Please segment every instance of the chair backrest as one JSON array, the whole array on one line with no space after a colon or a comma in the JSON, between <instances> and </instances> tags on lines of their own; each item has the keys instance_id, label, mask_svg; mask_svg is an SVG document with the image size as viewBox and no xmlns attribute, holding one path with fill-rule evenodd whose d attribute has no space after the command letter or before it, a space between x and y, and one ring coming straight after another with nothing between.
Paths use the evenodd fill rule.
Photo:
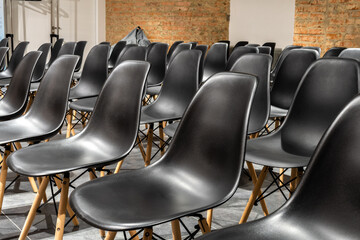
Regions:
<instances>
[{"instance_id":1,"label":"chair backrest","mask_svg":"<svg viewBox=\"0 0 360 240\"><path fill-rule=\"evenodd\" d=\"M5 108L8 113L6 116L1 116L0 119L1 121L15 118L23 114L27 106L27 102L30 83L33 73L42 52L38 51L33 51L25 55L15 70L12 78L5 95L0 102L0 108Z\"/></svg>"},{"instance_id":2,"label":"chair backrest","mask_svg":"<svg viewBox=\"0 0 360 240\"><path fill-rule=\"evenodd\" d=\"M45 138L52 136L58 132L62 125L66 114L67 108L70 84L75 67L79 57L74 55L64 55L57 58L49 68L45 75L40 83L35 99L28 112L23 116L32 121L38 122L41 124L41 128L46 129L47 135Z\"/></svg>"},{"instance_id":3,"label":"chair backrest","mask_svg":"<svg viewBox=\"0 0 360 240\"><path fill-rule=\"evenodd\" d=\"M316 50L319 54L320 56L321 52L321 48L320 47L306 46L301 48L306 49Z\"/></svg>"},{"instance_id":4,"label":"chair backrest","mask_svg":"<svg viewBox=\"0 0 360 240\"><path fill-rule=\"evenodd\" d=\"M146 56L146 47L134 45L129 45L128 43L121 52L115 64L115 67L119 65L122 62L128 60L137 60L144 61Z\"/></svg>"},{"instance_id":5,"label":"chair backrest","mask_svg":"<svg viewBox=\"0 0 360 240\"><path fill-rule=\"evenodd\" d=\"M204 62L207 50L208 50L208 45L197 45L195 48L195 50L200 50L202 53L200 60L199 77L199 84L201 83L203 76L204 66Z\"/></svg>"},{"instance_id":6,"label":"chair backrest","mask_svg":"<svg viewBox=\"0 0 360 240\"><path fill-rule=\"evenodd\" d=\"M264 128L268 120L270 112L270 74L272 59L270 55L252 53L248 53L240 57L229 71L233 72L237 72L249 74L256 76L258 81L257 87L252 106L250 116L248 131L249 134L259 132L263 128Z\"/></svg>"},{"instance_id":7,"label":"chair backrest","mask_svg":"<svg viewBox=\"0 0 360 240\"><path fill-rule=\"evenodd\" d=\"M244 46L253 47L258 47L261 45L259 44L247 44Z\"/></svg>"},{"instance_id":8,"label":"chair backrest","mask_svg":"<svg viewBox=\"0 0 360 240\"><path fill-rule=\"evenodd\" d=\"M166 62L168 63L169 62L172 55L174 51L179 44L183 43L183 41L175 41L171 46L167 54Z\"/></svg>"},{"instance_id":9,"label":"chair backrest","mask_svg":"<svg viewBox=\"0 0 360 240\"><path fill-rule=\"evenodd\" d=\"M51 54L50 59L48 63L48 66L50 66L54 61L57 57L62 46L64 41L65 40L61 38L57 40L51 50Z\"/></svg>"},{"instance_id":10,"label":"chair backrest","mask_svg":"<svg viewBox=\"0 0 360 240\"><path fill-rule=\"evenodd\" d=\"M271 48L270 54L274 60L274 55L276 44L275 42L266 42L261 46L267 46Z\"/></svg>"},{"instance_id":11,"label":"chair backrest","mask_svg":"<svg viewBox=\"0 0 360 240\"><path fill-rule=\"evenodd\" d=\"M74 87L70 91L70 99L75 98L89 96L95 96L99 94L107 78L108 74L108 67L107 63L110 46L105 44L95 45L90 51L86 59L81 76L79 83ZM75 96L72 95L76 92Z\"/></svg>"},{"instance_id":12,"label":"chair backrest","mask_svg":"<svg viewBox=\"0 0 360 240\"><path fill-rule=\"evenodd\" d=\"M207 80L209 77L215 73L225 71L226 66L227 62L227 58L228 44L224 43L214 43L210 48L205 58L204 65L203 81Z\"/></svg>"},{"instance_id":13,"label":"chair backrest","mask_svg":"<svg viewBox=\"0 0 360 240\"><path fill-rule=\"evenodd\" d=\"M258 46L257 48L259 51L259 53L268 54L270 55L271 53L271 47L267 46Z\"/></svg>"},{"instance_id":14,"label":"chair backrest","mask_svg":"<svg viewBox=\"0 0 360 240\"><path fill-rule=\"evenodd\" d=\"M168 68L165 74L162 89L156 101L151 105L157 104L157 106L161 106L163 104L171 109L175 112L177 112L182 115L188 105L198 89L198 73L200 65L201 52L198 50L184 50L177 54L169 64Z\"/></svg>"},{"instance_id":15,"label":"chair backrest","mask_svg":"<svg viewBox=\"0 0 360 240\"><path fill-rule=\"evenodd\" d=\"M126 41L120 41L116 43L110 55L109 60L109 68L113 68L115 65L117 59L119 55L126 45Z\"/></svg>"},{"instance_id":16,"label":"chair backrest","mask_svg":"<svg viewBox=\"0 0 360 240\"><path fill-rule=\"evenodd\" d=\"M228 59L230 55L230 47L231 41L229 40L219 40L221 41L217 41L221 43L226 43L228 47L227 48L227 57L226 55L227 59Z\"/></svg>"},{"instance_id":17,"label":"chair backrest","mask_svg":"<svg viewBox=\"0 0 360 240\"><path fill-rule=\"evenodd\" d=\"M59 57L65 55L73 55L75 50L76 44L76 42L67 42L63 45L62 45L57 57Z\"/></svg>"},{"instance_id":18,"label":"chair backrest","mask_svg":"<svg viewBox=\"0 0 360 240\"><path fill-rule=\"evenodd\" d=\"M131 150L135 141L138 132L142 102L142 95L150 65L149 63L142 61L126 61L121 63L113 70L105 84L98 98L91 118L85 129L81 132L79 137L87 137L108 143L109 149L105 149L108 153L121 151L123 153L125 149ZM115 157L117 154L111 154Z\"/></svg>"},{"instance_id":19,"label":"chair backrest","mask_svg":"<svg viewBox=\"0 0 360 240\"><path fill-rule=\"evenodd\" d=\"M181 43L179 44L178 44L172 53L170 58L168 62L167 61L167 65L168 67L170 63L176 56L178 54L182 51L186 50L190 50L191 48L191 44L189 43Z\"/></svg>"},{"instance_id":20,"label":"chair backrest","mask_svg":"<svg viewBox=\"0 0 360 240\"><path fill-rule=\"evenodd\" d=\"M166 57L168 49L168 44L164 43L152 43L148 46L147 50L145 60L149 62L151 65L150 71L147 78L147 84L150 85L154 85L158 84L162 82L165 75L166 65Z\"/></svg>"},{"instance_id":21,"label":"chair backrest","mask_svg":"<svg viewBox=\"0 0 360 240\"><path fill-rule=\"evenodd\" d=\"M192 189L197 189L199 196L204 196L204 202L194 204L199 205L199 209L205 206L216 206L228 200L234 193L238 186L244 159L248 119L250 111L250 107L256 88L256 77L251 75L228 72L222 72L214 75L201 87L191 102L184 115L169 147L165 154L155 165L161 164L169 171L173 171L174 177L178 177L184 184L192 187Z\"/></svg>"},{"instance_id":22,"label":"chair backrest","mask_svg":"<svg viewBox=\"0 0 360 240\"><path fill-rule=\"evenodd\" d=\"M285 47L280 54L278 58L272 71L272 73L274 76L275 78L277 71L278 73L278 70L284 58L285 58L289 51L293 50L294 49L302 48L301 46L293 45L289 45Z\"/></svg>"},{"instance_id":23,"label":"chair backrest","mask_svg":"<svg viewBox=\"0 0 360 240\"><path fill-rule=\"evenodd\" d=\"M32 76L32 82L36 82L41 80L45 72L46 63L47 57L49 53L51 47L51 43L44 43L39 47L38 51L42 52L42 53L35 67L34 72Z\"/></svg>"},{"instance_id":24,"label":"chair backrest","mask_svg":"<svg viewBox=\"0 0 360 240\"><path fill-rule=\"evenodd\" d=\"M330 48L328 51L327 50L323 56L323 58L334 57L338 57L341 52L347 48L343 47L332 47L334 48Z\"/></svg>"},{"instance_id":25,"label":"chair backrest","mask_svg":"<svg viewBox=\"0 0 360 240\"><path fill-rule=\"evenodd\" d=\"M357 239L360 233L359 228L360 217L359 206L360 199L359 188L360 180L358 176L360 169L359 160L360 150L359 146L360 132L358 127L360 112L360 97L358 96L346 106L326 132L317 147L315 152L301 181L295 192L287 203L281 209L282 213L296 218L296 222L301 222L303 226L308 220L311 215L311 222L317 230L323 226L326 231L320 231L325 238L331 235L330 239ZM311 239L317 239L311 237L307 235Z\"/></svg>"},{"instance_id":26,"label":"chair backrest","mask_svg":"<svg viewBox=\"0 0 360 240\"><path fill-rule=\"evenodd\" d=\"M360 67L357 61L351 59L331 58L327 59L320 59L311 65L303 76L297 92L281 131L282 146L287 151L299 155L310 156L313 152L323 134L344 106L359 93L360 71Z\"/></svg>"},{"instance_id":27,"label":"chair backrest","mask_svg":"<svg viewBox=\"0 0 360 240\"><path fill-rule=\"evenodd\" d=\"M75 70L76 72L80 70L83 58L83 55L85 47L87 43L87 41L78 41L76 44L75 50L74 51L74 55L76 55L80 57L78 62L75 68Z\"/></svg>"},{"instance_id":28,"label":"chair backrest","mask_svg":"<svg viewBox=\"0 0 360 240\"><path fill-rule=\"evenodd\" d=\"M289 51L282 62L280 66L273 85L271 93L271 104L277 107L285 109L289 109L294 97L297 88L304 74L308 68L319 56L318 52L314 50L304 49L294 49Z\"/></svg>"},{"instance_id":29,"label":"chair backrest","mask_svg":"<svg viewBox=\"0 0 360 240\"><path fill-rule=\"evenodd\" d=\"M339 54L340 59L341 58L345 58L354 59L360 62L360 48L348 48L344 50Z\"/></svg>"},{"instance_id":30,"label":"chair backrest","mask_svg":"<svg viewBox=\"0 0 360 240\"><path fill-rule=\"evenodd\" d=\"M232 51L232 52L228 60L225 70L228 71L232 68L236 61L242 56L249 53L259 53L259 51L257 47L249 47L245 46L247 47L238 47Z\"/></svg>"},{"instance_id":31,"label":"chair backrest","mask_svg":"<svg viewBox=\"0 0 360 240\"><path fill-rule=\"evenodd\" d=\"M21 61L24 55L26 49L29 43L30 42L23 41L25 42L20 42L17 46L12 54L11 58L10 59L9 64L6 70L12 74L14 74L13 73L18 65Z\"/></svg>"},{"instance_id":32,"label":"chair backrest","mask_svg":"<svg viewBox=\"0 0 360 240\"><path fill-rule=\"evenodd\" d=\"M236 43L233 49L237 48L238 47L247 45L249 42L247 41L240 41Z\"/></svg>"},{"instance_id":33,"label":"chair backrest","mask_svg":"<svg viewBox=\"0 0 360 240\"><path fill-rule=\"evenodd\" d=\"M0 47L0 63L2 63L5 59L5 57L9 49L8 47ZM0 68L1 70L1 66Z\"/></svg>"},{"instance_id":34,"label":"chair backrest","mask_svg":"<svg viewBox=\"0 0 360 240\"><path fill-rule=\"evenodd\" d=\"M101 45L110 45L110 42L104 41L99 43Z\"/></svg>"}]
</instances>

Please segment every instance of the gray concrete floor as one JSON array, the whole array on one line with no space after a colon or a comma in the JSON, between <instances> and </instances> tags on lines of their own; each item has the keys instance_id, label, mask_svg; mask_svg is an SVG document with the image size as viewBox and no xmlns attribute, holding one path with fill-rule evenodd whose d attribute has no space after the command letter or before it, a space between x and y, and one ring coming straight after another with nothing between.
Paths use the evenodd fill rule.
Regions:
<instances>
[{"instance_id":1,"label":"gray concrete floor","mask_svg":"<svg viewBox=\"0 0 360 240\"><path fill-rule=\"evenodd\" d=\"M3 208L0 217L0 239L5 240L16 239L18 238L33 200L35 196L26 177L21 177L6 191L4 199ZM229 226L237 224L241 216L252 190L253 185L247 176L243 174L241 180L239 187L233 197L226 203L214 209L212 230L220 229ZM56 216L53 204L49 203L43 207L36 217L30 230L28 239L53 239L55 230ZM71 222L65 229L64 239L100 239L99 230L91 226L80 220L80 227L74 227ZM121 171L129 171L144 167L144 163L138 147L136 147L125 160ZM278 192L265 199L271 213L279 208L285 201L282 195ZM166 239L171 239L171 228L170 223L154 226L154 232ZM260 206L255 206L249 218L249 221L263 217L262 211ZM198 220L190 216L182 219L185 222L189 229L193 230ZM73 185L77 186L89 180L88 174L85 174ZM66 127L64 125L62 133L53 138L53 140L65 138ZM7 184L16 177L15 173L9 171L7 180ZM71 178L73 178L81 173L81 171L71 172ZM122 233L118 233L115 239L124 239ZM181 228L183 237L187 236L184 227ZM47 190L47 197L51 196L50 186ZM76 132L81 131L82 127L76 126ZM114 169L116 165L111 165L108 169ZM260 166L255 166L258 172L260 170ZM158 156L153 160L155 161L160 158ZM56 199L58 204L59 199L59 195ZM270 178L265 181L269 182ZM264 186L268 185L265 182Z\"/></svg>"}]
</instances>

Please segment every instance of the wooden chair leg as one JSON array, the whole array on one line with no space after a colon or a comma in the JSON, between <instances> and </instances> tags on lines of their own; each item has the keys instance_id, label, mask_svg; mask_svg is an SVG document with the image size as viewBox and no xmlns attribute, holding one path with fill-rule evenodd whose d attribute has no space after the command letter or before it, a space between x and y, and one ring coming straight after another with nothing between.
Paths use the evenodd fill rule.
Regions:
<instances>
[{"instance_id":1,"label":"wooden chair leg","mask_svg":"<svg viewBox=\"0 0 360 240\"><path fill-rule=\"evenodd\" d=\"M72 117L73 115L72 120L73 120L77 119L75 118L76 114L76 112L74 109L72 112ZM72 136L75 136L75 130L73 126L71 128L71 132ZM71 124L72 126L72 123Z\"/></svg>"},{"instance_id":2,"label":"wooden chair leg","mask_svg":"<svg viewBox=\"0 0 360 240\"><path fill-rule=\"evenodd\" d=\"M251 176L252 181L255 187L256 184L258 180L255 170L252 163L247 161L246 160L247 167L248 165L249 172ZM267 207L267 206L264 199L263 199L259 201L261 202L260 203L265 217L266 216L269 214ZM258 195L259 197L262 193L261 189L259 191L259 195Z\"/></svg>"},{"instance_id":3,"label":"wooden chair leg","mask_svg":"<svg viewBox=\"0 0 360 240\"><path fill-rule=\"evenodd\" d=\"M123 163L123 160L119 161L115 169L114 174L117 174L120 170Z\"/></svg>"},{"instance_id":4,"label":"wooden chair leg","mask_svg":"<svg viewBox=\"0 0 360 240\"><path fill-rule=\"evenodd\" d=\"M173 240L181 240L181 238L180 223L178 219L171 221L172 232Z\"/></svg>"},{"instance_id":5,"label":"wooden chair leg","mask_svg":"<svg viewBox=\"0 0 360 240\"><path fill-rule=\"evenodd\" d=\"M118 232L114 232L108 231L107 235L106 236L105 240L114 240L117 233Z\"/></svg>"},{"instance_id":6,"label":"wooden chair leg","mask_svg":"<svg viewBox=\"0 0 360 240\"><path fill-rule=\"evenodd\" d=\"M147 137L148 138L146 151L145 166L145 167L149 165L150 165L151 157L152 146L153 136L153 128L154 124L150 123L152 124L149 124L149 127Z\"/></svg>"},{"instance_id":7,"label":"wooden chair leg","mask_svg":"<svg viewBox=\"0 0 360 240\"><path fill-rule=\"evenodd\" d=\"M213 209L208 209L207 212L207 216L206 221L211 231L212 219L213 213Z\"/></svg>"},{"instance_id":8,"label":"wooden chair leg","mask_svg":"<svg viewBox=\"0 0 360 240\"><path fill-rule=\"evenodd\" d=\"M38 188L34 178L32 177L28 177L28 181L29 181L31 186L34 193L37 193L38 192Z\"/></svg>"},{"instance_id":9,"label":"wooden chair leg","mask_svg":"<svg viewBox=\"0 0 360 240\"><path fill-rule=\"evenodd\" d=\"M10 149L8 144L7 146L6 144L5 151L1 167L0 180L0 214L1 212L4 196L6 184L6 180L7 176L8 168L6 161L6 160L10 153Z\"/></svg>"},{"instance_id":10,"label":"wooden chair leg","mask_svg":"<svg viewBox=\"0 0 360 240\"><path fill-rule=\"evenodd\" d=\"M19 238L21 240L25 240L27 236L31 226L36 214L38 208L45 192L47 186L49 182L49 177L47 176L45 177L44 177L40 186L37 194L30 210L27 217L23 228L21 232L21 234Z\"/></svg>"},{"instance_id":11,"label":"wooden chair leg","mask_svg":"<svg viewBox=\"0 0 360 240\"><path fill-rule=\"evenodd\" d=\"M67 127L66 138L69 138L71 136L72 122L72 109L69 109L68 113L66 117L67 121Z\"/></svg>"},{"instance_id":12,"label":"wooden chair leg","mask_svg":"<svg viewBox=\"0 0 360 240\"><path fill-rule=\"evenodd\" d=\"M48 202L47 201L46 191L43 196L43 199L42 199L44 203ZM37 177L37 180L40 187L42 181L42 177Z\"/></svg>"},{"instance_id":13,"label":"wooden chair leg","mask_svg":"<svg viewBox=\"0 0 360 240\"><path fill-rule=\"evenodd\" d=\"M160 143L159 145L161 149L161 154L162 156L165 152L165 149L163 148L165 143L165 137L163 129L164 129L164 124L167 122L159 122L159 131Z\"/></svg>"},{"instance_id":14,"label":"wooden chair leg","mask_svg":"<svg viewBox=\"0 0 360 240\"><path fill-rule=\"evenodd\" d=\"M202 218L203 219L199 219L198 222L198 223L200 227L201 232L204 234L209 233L211 231L210 228L207 223L206 219Z\"/></svg>"},{"instance_id":15,"label":"wooden chair leg","mask_svg":"<svg viewBox=\"0 0 360 240\"><path fill-rule=\"evenodd\" d=\"M143 144L142 143L139 136L138 135L136 140L138 144L140 151L145 162L146 156L146 155Z\"/></svg>"},{"instance_id":16,"label":"wooden chair leg","mask_svg":"<svg viewBox=\"0 0 360 240\"><path fill-rule=\"evenodd\" d=\"M249 199L243 214L240 220L239 224L244 223L246 222L249 216L256 199L259 194L260 190L266 176L268 170L268 166L264 166L260 174L257 182Z\"/></svg>"},{"instance_id":17,"label":"wooden chair leg","mask_svg":"<svg viewBox=\"0 0 360 240\"><path fill-rule=\"evenodd\" d=\"M70 206L69 202L67 202L67 211L69 215L72 220L74 226L79 226L79 222L76 216L74 217L73 217L75 214L71 207ZM61 182L58 178L54 178L55 182L56 185L58 189L61 189Z\"/></svg>"},{"instance_id":18,"label":"wooden chair leg","mask_svg":"<svg viewBox=\"0 0 360 240\"><path fill-rule=\"evenodd\" d=\"M289 196L290 198L292 194L295 190L296 186L296 181L298 180L293 180L294 179L296 178L297 174L297 168L292 168L291 171L291 179L292 180L290 183L290 192Z\"/></svg>"},{"instance_id":19,"label":"wooden chair leg","mask_svg":"<svg viewBox=\"0 0 360 240\"><path fill-rule=\"evenodd\" d=\"M133 236L133 240L139 240L139 236L135 236L137 232L136 230L130 230L129 232L131 236L132 238Z\"/></svg>"},{"instance_id":20,"label":"wooden chair leg","mask_svg":"<svg viewBox=\"0 0 360 240\"><path fill-rule=\"evenodd\" d=\"M280 181L279 182L279 186L282 186L284 181L284 170L285 172L284 168L280 168L279 170L279 174L281 175L279 179Z\"/></svg>"},{"instance_id":21,"label":"wooden chair leg","mask_svg":"<svg viewBox=\"0 0 360 240\"><path fill-rule=\"evenodd\" d=\"M55 231L55 240L62 240L63 238L65 224L66 212L66 208L68 201L69 180L69 173L65 173L64 176L61 187L61 191L59 207Z\"/></svg>"},{"instance_id":22,"label":"wooden chair leg","mask_svg":"<svg viewBox=\"0 0 360 240\"><path fill-rule=\"evenodd\" d=\"M152 240L152 235L153 231L151 227L150 228L146 228L144 229L143 240Z\"/></svg>"}]
</instances>

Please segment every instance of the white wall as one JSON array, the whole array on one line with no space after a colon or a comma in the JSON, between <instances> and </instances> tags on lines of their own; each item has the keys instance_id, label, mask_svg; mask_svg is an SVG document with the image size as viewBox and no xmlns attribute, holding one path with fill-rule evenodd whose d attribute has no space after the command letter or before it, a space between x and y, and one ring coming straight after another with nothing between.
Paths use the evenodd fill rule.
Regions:
<instances>
[{"instance_id":1,"label":"white wall","mask_svg":"<svg viewBox=\"0 0 360 240\"><path fill-rule=\"evenodd\" d=\"M105 41L105 0L59 0L60 4L60 14L59 24L60 28L59 36L67 41L77 41L84 40L88 41L85 51L86 56L91 47L102 41ZM51 25L51 0L44 0L37 2L10 0L13 5L13 32L15 39L15 44L19 41L30 41L28 51L35 50L43 43L50 41ZM11 32L11 26L8 12L8 24L9 32ZM54 6L57 0L53 0Z\"/></svg>"},{"instance_id":2,"label":"white wall","mask_svg":"<svg viewBox=\"0 0 360 240\"><path fill-rule=\"evenodd\" d=\"M276 48L282 48L287 45L291 45L293 41L295 6L295 0L231 0L230 5L230 16L229 39L234 46L236 42L244 40L253 43L257 43L261 45L265 42L276 42Z\"/></svg>"}]
</instances>

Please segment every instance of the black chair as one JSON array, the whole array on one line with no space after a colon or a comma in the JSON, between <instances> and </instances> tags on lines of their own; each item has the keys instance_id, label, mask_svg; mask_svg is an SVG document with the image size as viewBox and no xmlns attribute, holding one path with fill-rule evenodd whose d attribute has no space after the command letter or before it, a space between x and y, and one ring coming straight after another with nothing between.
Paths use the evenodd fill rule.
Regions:
<instances>
[{"instance_id":1,"label":"black chair","mask_svg":"<svg viewBox=\"0 0 360 240\"><path fill-rule=\"evenodd\" d=\"M271 50L270 54L274 60L274 56L276 44L275 42L266 42L261 46L267 46L271 48Z\"/></svg>"},{"instance_id":2,"label":"black chair","mask_svg":"<svg viewBox=\"0 0 360 240\"><path fill-rule=\"evenodd\" d=\"M247 45L249 42L247 41L240 41L236 43L233 49L237 48L238 47Z\"/></svg>"},{"instance_id":3,"label":"black chair","mask_svg":"<svg viewBox=\"0 0 360 240\"><path fill-rule=\"evenodd\" d=\"M0 42L0 47L8 47L8 38L3 38ZM5 67L6 62L4 58L0 63L0 69L1 71L6 68Z\"/></svg>"},{"instance_id":4,"label":"black chair","mask_svg":"<svg viewBox=\"0 0 360 240\"><path fill-rule=\"evenodd\" d=\"M265 46L259 46L257 47L259 51L259 53L265 54L269 54L270 56L271 52L271 47Z\"/></svg>"},{"instance_id":5,"label":"black chair","mask_svg":"<svg viewBox=\"0 0 360 240\"><path fill-rule=\"evenodd\" d=\"M185 41L175 41L171 46L167 54L166 63L169 63L171 57L174 51L178 45L184 42Z\"/></svg>"},{"instance_id":6,"label":"black chair","mask_svg":"<svg viewBox=\"0 0 360 240\"><path fill-rule=\"evenodd\" d=\"M228 40L219 40L221 41L217 41L221 43L226 43L228 45L227 52L227 60L229 58L230 54L230 46L231 42Z\"/></svg>"},{"instance_id":7,"label":"black chair","mask_svg":"<svg viewBox=\"0 0 360 240\"><path fill-rule=\"evenodd\" d=\"M74 52L74 56L75 55L79 56L79 60L76 66L75 71L75 72L79 72L82 64L84 50L87 43L87 41L78 41L76 44Z\"/></svg>"},{"instance_id":8,"label":"black chair","mask_svg":"<svg viewBox=\"0 0 360 240\"><path fill-rule=\"evenodd\" d=\"M4 69L5 67L6 58L5 58L7 55L7 53L9 49L8 47L0 47L0 62L1 60L0 65L1 63L0 68L0 69Z\"/></svg>"},{"instance_id":9,"label":"black chair","mask_svg":"<svg viewBox=\"0 0 360 240\"><path fill-rule=\"evenodd\" d=\"M109 232L108 239L114 239L116 231L121 231L145 228L144 239L152 239L152 226L173 220L176 222L179 218L206 210L222 204L232 196L238 187L243 161L248 118L252 99L256 86L256 77L248 75L235 73L218 73L211 77L197 93L187 110L171 145L165 155L153 166L124 173L101 178L82 185L73 191L70 197L70 204L80 218L93 226L115 232ZM172 224L173 228L174 239L179 239L177 224ZM208 231L205 220L201 218L200 225L204 231ZM215 100L210 102L207 96L212 96ZM112 198L103 198L110 194ZM237 98L237 105L233 100Z\"/></svg>"},{"instance_id":10,"label":"black chair","mask_svg":"<svg viewBox=\"0 0 360 240\"><path fill-rule=\"evenodd\" d=\"M195 48L195 50L200 50L202 53L200 60L199 77L199 86L201 82L203 77L204 66L204 62L206 54L208 49L208 45L197 45Z\"/></svg>"},{"instance_id":11,"label":"black chair","mask_svg":"<svg viewBox=\"0 0 360 240\"><path fill-rule=\"evenodd\" d=\"M285 47L280 54L272 70L271 76L271 80L272 82L274 78L275 80L276 75L281 64L284 58L285 58L289 51L293 50L294 49L302 48L301 46L293 45L289 45Z\"/></svg>"},{"instance_id":12,"label":"black chair","mask_svg":"<svg viewBox=\"0 0 360 240\"><path fill-rule=\"evenodd\" d=\"M35 70L38 62L42 53L38 51L34 52L27 53L18 65L14 72L10 85L9 85L5 95L0 101L0 121L10 120L18 117L22 115L27 107L29 88L32 77ZM1 47L0 50L4 50Z\"/></svg>"},{"instance_id":13,"label":"black chair","mask_svg":"<svg viewBox=\"0 0 360 240\"><path fill-rule=\"evenodd\" d=\"M360 171L358 162L360 133L358 127L360 112L360 97L357 97L340 113L327 131L318 145L300 184L289 201L274 213L264 218L251 222L231 227L217 231L197 239L210 240L221 239L225 240L236 239L250 239L254 240L265 239L279 240L292 239L296 240L313 239L335 240L340 239L357 239L360 235L359 224L360 220L359 207L359 181L358 172Z\"/></svg>"},{"instance_id":14,"label":"black chair","mask_svg":"<svg viewBox=\"0 0 360 240\"><path fill-rule=\"evenodd\" d=\"M142 93L144 88L147 73L150 67L149 63L141 61L126 61L116 67L106 82L102 91L99 96L94 112L93 116L85 129L79 134L71 138L53 141L28 147L11 154L7 161L10 168L15 172L22 175L33 176L44 176L38 193L32 206L21 234L20 239L25 238L28 233L37 209L39 206L39 198L41 199L49 182L49 179L58 174L64 174L61 187L61 199L59 204L58 219L56 224L55 239L62 239L64 230L64 224L68 193L69 183L69 172L79 169L97 168L108 165L124 159L131 151L135 142L139 125Z\"/></svg>"},{"instance_id":15,"label":"black chair","mask_svg":"<svg viewBox=\"0 0 360 240\"><path fill-rule=\"evenodd\" d=\"M186 50L190 50L191 48L191 44L187 43L182 43L178 44L172 53L170 58L168 62L167 63L167 69L173 59L181 52ZM160 92L162 87L161 85L156 85L158 86L149 86L146 90L146 94L150 96L154 96L159 95Z\"/></svg>"},{"instance_id":16,"label":"black chair","mask_svg":"<svg viewBox=\"0 0 360 240\"><path fill-rule=\"evenodd\" d=\"M151 155L151 151L153 140L154 124L159 122L160 140L160 148L163 152L164 137L162 132L163 128L163 122L176 120L181 118L185 110L198 89L198 79L200 63L201 53L199 50L184 50L175 56L170 62L164 78L162 89L157 100L153 103L142 108L141 117L141 124L148 124L147 142L146 155L144 156L145 166L150 165ZM143 153L145 152L141 149Z\"/></svg>"},{"instance_id":17,"label":"black chair","mask_svg":"<svg viewBox=\"0 0 360 240\"><path fill-rule=\"evenodd\" d=\"M209 77L215 73L225 71L227 60L228 44L224 43L214 43L209 49L205 58L204 65L204 70L203 77L202 81L206 81Z\"/></svg>"},{"instance_id":18,"label":"black chair","mask_svg":"<svg viewBox=\"0 0 360 240\"><path fill-rule=\"evenodd\" d=\"M67 42L63 44L60 49L58 53L57 58L64 55L74 55L75 50L76 46L76 42Z\"/></svg>"},{"instance_id":19,"label":"black chair","mask_svg":"<svg viewBox=\"0 0 360 240\"><path fill-rule=\"evenodd\" d=\"M191 45L190 49L195 49L196 45L197 47L198 42L189 42L190 46Z\"/></svg>"},{"instance_id":20,"label":"black chair","mask_svg":"<svg viewBox=\"0 0 360 240\"><path fill-rule=\"evenodd\" d=\"M2 79L8 79L12 77L15 70L18 65L21 61L24 55L26 49L29 43L29 42L24 41L19 43L12 54L8 65L6 69L5 70L0 72L0 83Z\"/></svg>"},{"instance_id":21,"label":"black chair","mask_svg":"<svg viewBox=\"0 0 360 240\"><path fill-rule=\"evenodd\" d=\"M53 62L40 84L36 97L33 104L27 113L17 118L7 121L0 122L0 130L1 134L0 139L0 145L5 146L4 158L2 162L0 180L0 208L3 200L8 167L7 164L7 158L10 153L12 143L24 141L29 142L39 142L48 139L56 134L61 128L66 114L68 94L72 75L78 58L77 56L63 56Z\"/></svg>"},{"instance_id":22,"label":"black chair","mask_svg":"<svg viewBox=\"0 0 360 240\"><path fill-rule=\"evenodd\" d=\"M92 48L87 57L84 65L81 77L78 84L70 89L69 100L71 102L77 99L87 98L92 97L97 97L101 90L108 76L108 55L110 46L105 44L96 45ZM72 122L73 114L73 109L70 108L67 115L67 124L68 122L66 137L70 137L71 131L76 124L73 125ZM80 111L81 115L81 119L79 121L85 121L85 116ZM74 131L72 135L75 135Z\"/></svg>"},{"instance_id":23,"label":"black chair","mask_svg":"<svg viewBox=\"0 0 360 240\"><path fill-rule=\"evenodd\" d=\"M288 51L286 55L282 61L278 69L271 92L271 110L270 117L277 118L282 118L286 116L289 108L292 102L297 89L301 79L308 68L312 63L318 59L319 55L317 51L308 49L304 49L295 49Z\"/></svg>"},{"instance_id":24,"label":"black chair","mask_svg":"<svg viewBox=\"0 0 360 240\"><path fill-rule=\"evenodd\" d=\"M242 56L249 53L259 53L259 51L257 47L236 47L232 52L228 60L226 65L225 70L228 71L232 68L236 61Z\"/></svg>"},{"instance_id":25,"label":"black chair","mask_svg":"<svg viewBox=\"0 0 360 240\"><path fill-rule=\"evenodd\" d=\"M64 39L61 38L57 40L54 45L51 49L51 53L49 61L46 66L46 69L48 69L55 60L56 59L61 48L63 44L64 40Z\"/></svg>"},{"instance_id":26,"label":"black chair","mask_svg":"<svg viewBox=\"0 0 360 240\"><path fill-rule=\"evenodd\" d=\"M360 62L360 48L348 48L344 50L339 54L339 56L337 57L344 58L354 59Z\"/></svg>"},{"instance_id":27,"label":"black chair","mask_svg":"<svg viewBox=\"0 0 360 240\"><path fill-rule=\"evenodd\" d=\"M100 42L99 45L109 45L110 47L110 42L104 41L102 42Z\"/></svg>"},{"instance_id":28,"label":"black chair","mask_svg":"<svg viewBox=\"0 0 360 240\"><path fill-rule=\"evenodd\" d=\"M360 73L360 67L358 63L351 59L346 59L335 58L331 59L319 59L310 66L304 75L302 79L285 121L281 127L275 132L266 136L249 140L247 144L245 160L248 162L258 164L264 166L259 176L241 219L240 223L246 222L252 208L258 196L261 199L267 195L258 193L268 172L274 179L273 183L277 183L280 177L275 175L272 170L274 168L280 168L291 169L291 179L287 182L280 181L279 187L284 188L290 181L290 193L293 192L300 178L296 180L296 176L301 176L304 167L308 165L310 158L322 135L343 107L355 96L359 93ZM301 50L304 51L314 51L312 50ZM286 198L285 194L282 195Z\"/></svg>"},{"instance_id":29,"label":"black chair","mask_svg":"<svg viewBox=\"0 0 360 240\"><path fill-rule=\"evenodd\" d=\"M323 58L336 57L338 57L341 52L347 48L343 47L332 47L334 48L330 48L328 51L327 50L323 56Z\"/></svg>"},{"instance_id":30,"label":"black chair","mask_svg":"<svg viewBox=\"0 0 360 240\"><path fill-rule=\"evenodd\" d=\"M146 47L138 46L133 44L129 44L124 47L116 62L115 67L127 60L137 60L144 61L145 59L146 51ZM70 103L69 107L74 110L80 112L91 113L93 110L96 102L97 96L93 97L91 97L79 99Z\"/></svg>"},{"instance_id":31,"label":"black chair","mask_svg":"<svg viewBox=\"0 0 360 240\"><path fill-rule=\"evenodd\" d=\"M115 66L116 61L119 55L126 45L126 41L120 41L116 43L110 55L108 64L108 68L111 69Z\"/></svg>"},{"instance_id":32,"label":"black chair","mask_svg":"<svg viewBox=\"0 0 360 240\"><path fill-rule=\"evenodd\" d=\"M147 77L147 85L150 86L158 85L162 82L165 75L166 65L166 59L168 48L168 44L164 43L151 43L148 47L146 54L145 60L149 62L151 65L150 71Z\"/></svg>"}]
</instances>

